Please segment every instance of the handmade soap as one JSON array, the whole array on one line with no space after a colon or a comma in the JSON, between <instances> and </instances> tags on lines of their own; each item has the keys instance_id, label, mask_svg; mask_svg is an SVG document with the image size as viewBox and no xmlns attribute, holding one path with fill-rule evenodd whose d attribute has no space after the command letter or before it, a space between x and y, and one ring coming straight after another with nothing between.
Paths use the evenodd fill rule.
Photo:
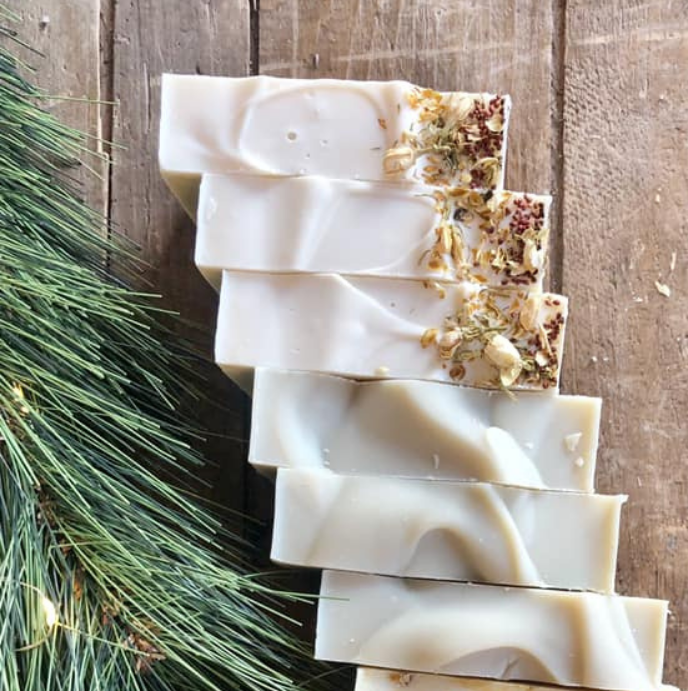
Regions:
<instances>
[{"instance_id":1,"label":"handmade soap","mask_svg":"<svg viewBox=\"0 0 688 691\"><path fill-rule=\"evenodd\" d=\"M559 688L539 685L535 686L521 683L469 678L453 677L442 675L379 669L361 667L357 669L355 691L562 691ZM659 688L665 691L679 691L674 687L663 685ZM633 691L633 689L628 689L624 691Z\"/></svg>"},{"instance_id":2,"label":"handmade soap","mask_svg":"<svg viewBox=\"0 0 688 691\"><path fill-rule=\"evenodd\" d=\"M355 275L470 281L483 285L541 290L545 266L550 198L514 192L483 192L462 188L434 188L419 184L404 186L385 183L309 177L282 178L235 174L203 176L197 218L196 264L209 282L219 289L222 269L274 272L328 272Z\"/></svg>"},{"instance_id":3,"label":"handmade soap","mask_svg":"<svg viewBox=\"0 0 688 691\"><path fill-rule=\"evenodd\" d=\"M231 376L244 381L248 371L258 366L316 371L360 378L385 376L455 382L483 388L543 389L557 388L568 302L562 296L480 288L470 284L434 284L418 281L319 274L266 274L224 271L221 292L215 347L215 361Z\"/></svg>"},{"instance_id":4,"label":"handmade soap","mask_svg":"<svg viewBox=\"0 0 688 691\"><path fill-rule=\"evenodd\" d=\"M507 96L459 93L443 94L400 81L384 82L332 80L298 80L262 76L245 78L163 75L159 158L162 175L189 212L194 216L200 176L205 173L249 172L280 176L311 175L347 179L386 180L421 180L430 184L493 189L502 188L510 100Z\"/></svg>"},{"instance_id":5,"label":"handmade soap","mask_svg":"<svg viewBox=\"0 0 688 691\"><path fill-rule=\"evenodd\" d=\"M600 398L521 392L516 396L447 384L412 380L385 380L358 382L329 375L258 368L255 375L249 454L249 462L266 472L277 467L308 468L328 468L337 473L484 481L537 488L593 492L601 406Z\"/></svg>"},{"instance_id":6,"label":"handmade soap","mask_svg":"<svg viewBox=\"0 0 688 691\"><path fill-rule=\"evenodd\" d=\"M595 594L414 580L328 571L323 575L317 625L316 658L403 670L589 687L600 689L655 691L661 683L667 610L665 601Z\"/></svg>"},{"instance_id":7,"label":"handmade soap","mask_svg":"<svg viewBox=\"0 0 688 691\"><path fill-rule=\"evenodd\" d=\"M272 560L284 564L410 577L610 592L614 588L620 512L626 497L531 490L479 483L414 480L384 477L339 476L325 471L280 469L277 475Z\"/></svg>"}]
</instances>

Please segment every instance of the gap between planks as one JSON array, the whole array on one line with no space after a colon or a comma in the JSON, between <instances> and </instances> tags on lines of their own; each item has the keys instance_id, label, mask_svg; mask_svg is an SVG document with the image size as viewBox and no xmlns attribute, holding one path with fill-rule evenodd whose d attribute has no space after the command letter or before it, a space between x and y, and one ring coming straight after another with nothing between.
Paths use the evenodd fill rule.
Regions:
<instances>
[{"instance_id":1,"label":"gap between planks","mask_svg":"<svg viewBox=\"0 0 688 691\"><path fill-rule=\"evenodd\" d=\"M260 72L260 0L247 0L249 4L250 20L250 42L249 46L250 56L250 61L249 70L251 75L258 75Z\"/></svg>"},{"instance_id":2,"label":"gap between planks","mask_svg":"<svg viewBox=\"0 0 688 691\"><path fill-rule=\"evenodd\" d=\"M564 127L566 36L566 24L567 0L552 0L552 114L551 172L553 204L551 219L549 273L550 291L563 293L564 259L564 198L565 194L564 177Z\"/></svg>"},{"instance_id":3,"label":"gap between planks","mask_svg":"<svg viewBox=\"0 0 688 691\"><path fill-rule=\"evenodd\" d=\"M116 0L99 0L99 23L98 34L100 53L100 58L98 66L98 75L102 103L99 107L99 143L100 149L105 157L105 168L103 178L103 193L104 213L107 224L108 233L111 233L113 167L112 163L113 155L114 112L114 76L115 42L114 30L116 17ZM108 269L110 264L110 256L107 260Z\"/></svg>"}]
</instances>

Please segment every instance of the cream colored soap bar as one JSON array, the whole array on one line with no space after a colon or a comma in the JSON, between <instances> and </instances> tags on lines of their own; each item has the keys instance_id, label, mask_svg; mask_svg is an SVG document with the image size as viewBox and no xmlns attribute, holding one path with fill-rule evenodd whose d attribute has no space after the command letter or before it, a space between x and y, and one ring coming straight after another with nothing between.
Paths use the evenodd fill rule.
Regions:
<instances>
[{"instance_id":1,"label":"cream colored soap bar","mask_svg":"<svg viewBox=\"0 0 688 691\"><path fill-rule=\"evenodd\" d=\"M250 172L276 176L315 175L344 179L387 180L421 180L431 184L500 189L503 185L503 173L510 99L505 96L457 93L440 94L402 81L383 82L331 80L297 80L262 76L245 78L163 75L159 158L162 174L187 210L194 216L200 175L207 173Z\"/></svg>"},{"instance_id":2,"label":"cream colored soap bar","mask_svg":"<svg viewBox=\"0 0 688 691\"><path fill-rule=\"evenodd\" d=\"M219 289L222 269L274 272L328 272L344 274L457 281L467 280L483 285L519 287L542 290L548 233L549 197L512 192L486 192L457 188L435 188L423 185L401 186L395 184L310 177L284 178L237 174L203 176L198 209L195 262L209 282Z\"/></svg>"},{"instance_id":3,"label":"cream colored soap bar","mask_svg":"<svg viewBox=\"0 0 688 691\"><path fill-rule=\"evenodd\" d=\"M618 690L654 691L661 684L667 611L667 602L607 595L401 579L328 571L324 572L317 624L316 657L320 659L415 671Z\"/></svg>"},{"instance_id":4,"label":"cream colored soap bar","mask_svg":"<svg viewBox=\"0 0 688 691\"><path fill-rule=\"evenodd\" d=\"M264 274L223 271L215 348L215 360L231 376L244 379L249 371L257 366L318 371L356 378L389 377L450 381L483 388L545 389L557 388L567 310L567 298L549 294L528 294L511 290L493 291L466 284L429 285L419 281L341 276L332 274Z\"/></svg>"},{"instance_id":5,"label":"cream colored soap bar","mask_svg":"<svg viewBox=\"0 0 688 691\"><path fill-rule=\"evenodd\" d=\"M620 512L626 497L537 491L480 483L457 483L378 477L341 476L321 471L279 469L277 476L272 560L285 564L409 577L610 592L614 589Z\"/></svg>"},{"instance_id":6,"label":"cream colored soap bar","mask_svg":"<svg viewBox=\"0 0 688 691\"><path fill-rule=\"evenodd\" d=\"M452 677L441 675L368 668L362 667L357 669L355 691L562 691L555 687L529 685L513 682L503 682L492 680ZM660 687L664 691L679 691L674 687L664 685ZM625 691L633 691L632 688Z\"/></svg>"},{"instance_id":7,"label":"cream colored soap bar","mask_svg":"<svg viewBox=\"0 0 688 691\"><path fill-rule=\"evenodd\" d=\"M379 669L363 667L357 669L355 687L354 691L561 691L553 687L533 686L516 683L503 682L491 680L453 677L442 675Z\"/></svg>"},{"instance_id":8,"label":"cream colored soap bar","mask_svg":"<svg viewBox=\"0 0 688 691\"><path fill-rule=\"evenodd\" d=\"M503 393L425 381L389 380L358 382L327 375L258 368L255 374L249 460L258 469L291 468L329 469L337 473L482 481L545 489L593 491L602 399L523 392L514 397Z\"/></svg>"}]
</instances>

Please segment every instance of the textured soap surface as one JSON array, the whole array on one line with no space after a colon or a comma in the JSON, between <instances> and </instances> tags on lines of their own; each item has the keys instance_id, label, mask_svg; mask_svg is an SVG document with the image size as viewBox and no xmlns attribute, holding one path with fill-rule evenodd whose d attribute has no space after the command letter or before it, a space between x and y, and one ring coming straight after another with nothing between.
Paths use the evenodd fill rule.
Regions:
<instances>
[{"instance_id":1,"label":"textured soap surface","mask_svg":"<svg viewBox=\"0 0 688 691\"><path fill-rule=\"evenodd\" d=\"M316 658L402 670L512 680L518 680L604 689L654 691L661 683L667 610L666 602L606 595L411 580L328 571L324 572L317 623Z\"/></svg>"},{"instance_id":2,"label":"textured soap surface","mask_svg":"<svg viewBox=\"0 0 688 691\"><path fill-rule=\"evenodd\" d=\"M549 389L558 387L567 305L566 298L550 294L529 294L512 290L494 291L464 284L427 285L420 281L342 276L331 274L264 274L223 271L215 346L215 361L231 376L241 377L258 366L323 372L357 378L391 377L447 381L485 388L502 388L506 380L512 389ZM522 366L514 372L514 357Z\"/></svg>"},{"instance_id":3,"label":"textured soap surface","mask_svg":"<svg viewBox=\"0 0 688 691\"><path fill-rule=\"evenodd\" d=\"M312 175L355 180L422 180L431 184L449 184L481 188L502 188L510 98L488 94L440 94L400 81L297 80L262 76L245 78L163 75L159 157L162 174L188 211L194 216L200 175L207 173L249 172L281 176Z\"/></svg>"},{"instance_id":4,"label":"textured soap surface","mask_svg":"<svg viewBox=\"0 0 688 691\"><path fill-rule=\"evenodd\" d=\"M502 682L493 680L453 677L442 675L359 667L356 676L355 691L560 691L560 689L539 685L535 686L514 682ZM664 691L679 691L674 687L663 685L659 687Z\"/></svg>"},{"instance_id":5,"label":"textured soap surface","mask_svg":"<svg viewBox=\"0 0 688 691\"><path fill-rule=\"evenodd\" d=\"M511 192L479 192L475 190L308 177L285 178L237 174L231 175L204 175L200 189L195 263L212 285L220 287L222 269L276 272L319 272L459 281L466 280L485 285L541 289L545 267L550 197Z\"/></svg>"},{"instance_id":6,"label":"textured soap surface","mask_svg":"<svg viewBox=\"0 0 688 691\"><path fill-rule=\"evenodd\" d=\"M618 544L619 516L625 497L539 491L478 483L457 483L374 477L340 476L323 471L279 469L277 476L272 560L285 564L411 577L607 592L613 591Z\"/></svg>"},{"instance_id":7,"label":"textured soap surface","mask_svg":"<svg viewBox=\"0 0 688 691\"><path fill-rule=\"evenodd\" d=\"M277 467L329 469L337 473L483 481L529 487L593 492L601 406L600 398L522 391L514 397L504 393L417 380L384 380L360 382L328 375L258 368L255 375L249 455L249 462L264 470ZM317 415L312 414L317 400Z\"/></svg>"},{"instance_id":8,"label":"textured soap surface","mask_svg":"<svg viewBox=\"0 0 688 691\"><path fill-rule=\"evenodd\" d=\"M492 680L461 678L432 674L360 667L356 673L355 691L545 691L545 687L537 686L528 686L516 683L502 682ZM551 687L547 691L555 691Z\"/></svg>"}]
</instances>

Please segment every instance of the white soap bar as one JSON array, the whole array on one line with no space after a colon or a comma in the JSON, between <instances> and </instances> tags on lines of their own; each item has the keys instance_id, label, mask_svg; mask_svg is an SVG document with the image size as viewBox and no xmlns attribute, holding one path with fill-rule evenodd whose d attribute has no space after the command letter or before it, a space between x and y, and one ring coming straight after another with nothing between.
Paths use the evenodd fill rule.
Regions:
<instances>
[{"instance_id":1,"label":"white soap bar","mask_svg":"<svg viewBox=\"0 0 688 691\"><path fill-rule=\"evenodd\" d=\"M198 186L202 173L250 172L277 176L314 175L344 179L391 180L420 180L433 184L449 184L467 187L500 189L503 185L504 165L510 99L503 95L455 93L442 94L401 81L298 80L262 76L245 78L163 75L159 158L162 174L188 211L194 215Z\"/></svg>"},{"instance_id":2,"label":"white soap bar","mask_svg":"<svg viewBox=\"0 0 688 691\"><path fill-rule=\"evenodd\" d=\"M223 271L215 348L215 360L228 374L241 380L256 366L325 372L356 378L390 377L450 381L483 388L543 389L557 388L567 310L567 298L549 294L529 294L512 290L495 291L466 284L431 285L418 281L319 274L266 274Z\"/></svg>"},{"instance_id":3,"label":"white soap bar","mask_svg":"<svg viewBox=\"0 0 688 691\"><path fill-rule=\"evenodd\" d=\"M553 687L533 686L490 680L454 677L432 674L360 667L356 673L355 691L561 691Z\"/></svg>"},{"instance_id":4,"label":"white soap bar","mask_svg":"<svg viewBox=\"0 0 688 691\"><path fill-rule=\"evenodd\" d=\"M272 560L284 564L410 577L609 592L614 589L620 513L626 497L537 491L482 483L457 483L378 477L341 476L321 471L280 469L277 475Z\"/></svg>"},{"instance_id":5,"label":"white soap bar","mask_svg":"<svg viewBox=\"0 0 688 691\"><path fill-rule=\"evenodd\" d=\"M550 197L511 192L482 192L458 188L434 188L420 184L405 186L382 183L310 177L282 178L238 174L230 175L204 175L200 191L195 259L197 266L213 286L220 287L222 269L273 272L329 272L342 274L475 282L481 285L512 286L541 290L546 256Z\"/></svg>"},{"instance_id":6,"label":"white soap bar","mask_svg":"<svg viewBox=\"0 0 688 691\"><path fill-rule=\"evenodd\" d=\"M529 685L513 682L503 682L492 680L452 677L434 674L419 673L361 667L357 669L355 691L562 691L555 687ZM674 687L661 685L662 691L679 691Z\"/></svg>"},{"instance_id":7,"label":"white soap bar","mask_svg":"<svg viewBox=\"0 0 688 691\"><path fill-rule=\"evenodd\" d=\"M317 625L315 658L403 670L589 687L600 689L654 691L661 683L664 650L667 603L663 601L605 595L402 579L328 571L323 575Z\"/></svg>"},{"instance_id":8,"label":"white soap bar","mask_svg":"<svg viewBox=\"0 0 688 691\"><path fill-rule=\"evenodd\" d=\"M329 469L337 473L483 481L529 487L593 492L601 408L601 398L521 392L514 397L503 393L425 381L403 380L355 381L327 375L257 368L255 375L249 457L254 466L268 471L277 467Z\"/></svg>"}]
</instances>

